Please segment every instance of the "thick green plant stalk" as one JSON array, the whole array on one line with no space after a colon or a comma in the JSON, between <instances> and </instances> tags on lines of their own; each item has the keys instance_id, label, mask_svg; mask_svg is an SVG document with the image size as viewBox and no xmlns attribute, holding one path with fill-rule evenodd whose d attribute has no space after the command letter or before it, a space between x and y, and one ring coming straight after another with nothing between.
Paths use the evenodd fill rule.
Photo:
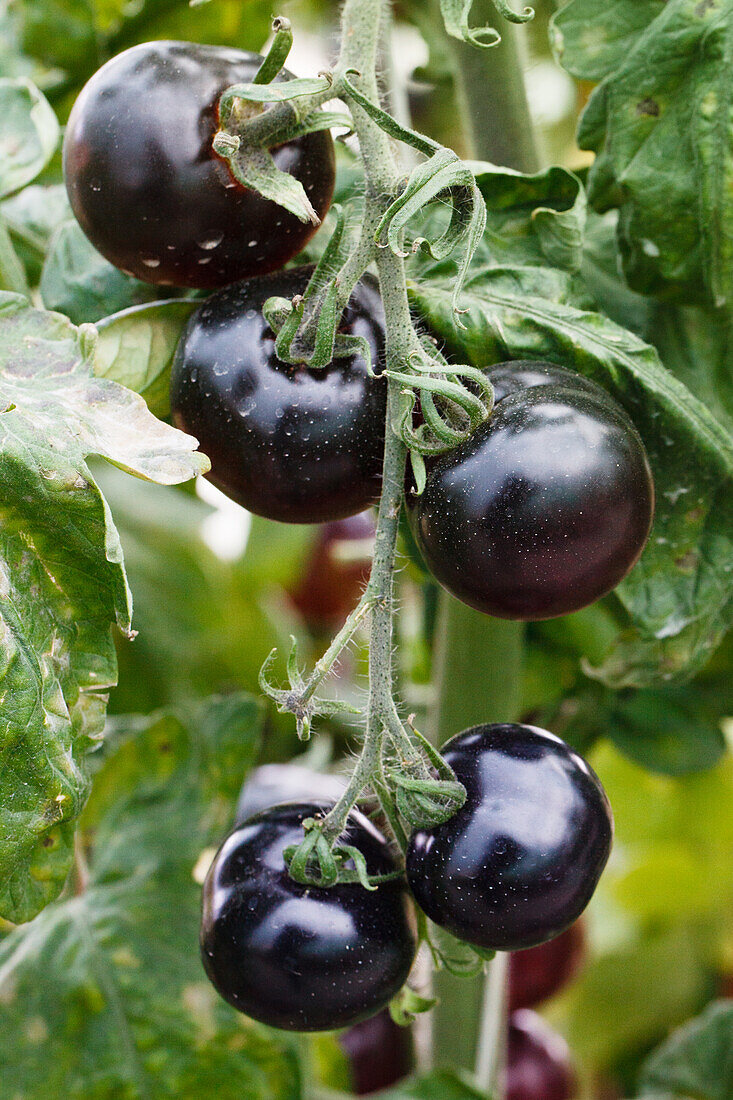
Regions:
<instances>
[{"instance_id":1,"label":"thick green plant stalk","mask_svg":"<svg viewBox=\"0 0 733 1100\"><path fill-rule=\"evenodd\" d=\"M467 43L450 39L454 61L454 71L461 113L474 157L529 173L537 171L540 166L540 152L532 124L523 75L526 37L523 27L503 22L501 29L502 42L491 49L479 49ZM477 25L496 23L496 10L491 0L475 0L472 10L472 21Z\"/></svg>"},{"instance_id":2,"label":"thick green plant stalk","mask_svg":"<svg viewBox=\"0 0 733 1100\"><path fill-rule=\"evenodd\" d=\"M520 677L522 654L523 624L511 621L495 619L475 611L445 593L440 594L436 659L436 680L439 686L432 727L437 744L441 744L450 737L473 724L489 721L511 721L518 717L520 702Z\"/></svg>"},{"instance_id":3,"label":"thick green plant stalk","mask_svg":"<svg viewBox=\"0 0 733 1100\"><path fill-rule=\"evenodd\" d=\"M437 692L431 729L437 745L475 723L515 720L519 717L524 624L487 617L441 592L435 662ZM487 50L452 41L457 93L473 156L527 172L538 170L540 158L529 112L523 74L523 28L503 24L501 45ZM485 980L458 978L444 971L436 975L436 993L440 1001L433 1020L433 1057L436 1065L451 1064L476 1071L481 1087L498 1089L497 1075L503 1060L506 1008L506 959L497 957ZM477 23L495 13L490 0L477 0L474 10Z\"/></svg>"},{"instance_id":4,"label":"thick green plant stalk","mask_svg":"<svg viewBox=\"0 0 733 1100\"><path fill-rule=\"evenodd\" d=\"M438 745L473 724L514 720L519 716L522 657L524 628L522 623L495 619L473 610L445 593L441 592L436 653L436 704L431 728ZM455 1065L472 1070L477 1062L487 1062L486 1052L477 1059L477 1042L483 1005L496 1000L480 978L457 977L443 970L436 975L436 995L440 1002L433 1015L433 1060L436 1065ZM498 977L504 983L500 963Z\"/></svg>"}]
</instances>

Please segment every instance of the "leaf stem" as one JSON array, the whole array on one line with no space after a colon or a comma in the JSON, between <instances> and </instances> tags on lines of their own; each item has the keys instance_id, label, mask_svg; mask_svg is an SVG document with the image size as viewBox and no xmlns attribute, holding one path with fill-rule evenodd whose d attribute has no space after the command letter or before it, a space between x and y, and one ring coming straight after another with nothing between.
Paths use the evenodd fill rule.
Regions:
<instances>
[{"instance_id":1,"label":"leaf stem","mask_svg":"<svg viewBox=\"0 0 733 1100\"><path fill-rule=\"evenodd\" d=\"M367 591L350 614L339 631L334 637L323 656L316 663L313 672L309 678L305 687L299 695L299 703L305 704L312 698L318 688L331 671L341 653L349 643L361 623L369 614L374 604L374 600Z\"/></svg>"}]
</instances>

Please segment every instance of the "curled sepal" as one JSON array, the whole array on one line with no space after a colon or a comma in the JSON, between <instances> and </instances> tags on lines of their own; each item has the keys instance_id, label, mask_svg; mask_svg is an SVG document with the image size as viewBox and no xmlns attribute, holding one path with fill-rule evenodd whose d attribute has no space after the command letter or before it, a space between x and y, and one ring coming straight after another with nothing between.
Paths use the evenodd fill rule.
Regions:
<instances>
[{"instance_id":1,"label":"curled sepal","mask_svg":"<svg viewBox=\"0 0 733 1100\"><path fill-rule=\"evenodd\" d=\"M284 849L283 858L290 875L294 880L302 885L326 888L339 884L358 884L368 891L374 891L383 883L403 877L401 870L370 877L363 853L353 845L343 844L331 845L322 832L323 823L309 817L303 823L305 834L304 840L298 845L291 845Z\"/></svg>"},{"instance_id":2,"label":"curled sepal","mask_svg":"<svg viewBox=\"0 0 733 1100\"><path fill-rule=\"evenodd\" d=\"M390 776L395 788L395 799L398 811L404 820L414 829L427 828L441 824L450 819L466 801L466 791L464 786L456 780L424 778L416 778L393 771Z\"/></svg>"},{"instance_id":3,"label":"curled sepal","mask_svg":"<svg viewBox=\"0 0 733 1100\"><path fill-rule=\"evenodd\" d=\"M480 48L490 48L498 45L502 37L495 28L489 26L471 27L469 21L474 0L440 0L442 14L447 32L452 36ZM508 0L492 0L497 12L509 21L516 24L526 23L534 17L534 10L527 5L521 12L517 12L509 5Z\"/></svg>"},{"instance_id":4,"label":"curled sepal","mask_svg":"<svg viewBox=\"0 0 733 1100\"><path fill-rule=\"evenodd\" d=\"M278 688L268 679L278 655L278 648L273 648L265 659L260 669L258 679L259 686L262 692L278 704L284 701L287 697L296 687L303 687L302 677L299 677L300 682L296 685L292 683L289 690ZM297 640L291 635L291 648L288 658L288 673L293 665L293 661L297 659Z\"/></svg>"},{"instance_id":5,"label":"curled sepal","mask_svg":"<svg viewBox=\"0 0 733 1100\"><path fill-rule=\"evenodd\" d=\"M438 455L466 441L481 423L488 419L493 408L494 394L490 380L484 371L467 365L451 365L427 340L409 356L403 370L385 370L387 377L403 383L392 428L413 454L427 457ZM418 394L420 398L421 423L416 426L414 412ZM419 463L416 475L418 494L422 491Z\"/></svg>"},{"instance_id":6,"label":"curled sepal","mask_svg":"<svg viewBox=\"0 0 733 1100\"><path fill-rule=\"evenodd\" d=\"M273 42L258 71L254 78L253 83L258 84L268 84L275 79L284 66L293 44L293 38L292 27L289 19L282 17L275 17L272 24L272 30L274 34Z\"/></svg>"},{"instance_id":7,"label":"curled sepal","mask_svg":"<svg viewBox=\"0 0 733 1100\"><path fill-rule=\"evenodd\" d=\"M239 183L281 206L301 221L319 225L320 220L306 193L302 183L289 173L278 169L269 150L290 140L293 136L323 128L323 123L314 107L313 97L327 93L333 84L333 77L328 72L315 78L295 79L272 83L262 83L263 78L275 77L280 54L270 52L253 82L230 85L219 99L219 116L220 128L213 140L213 150L228 162L232 173ZM266 104L288 104L288 110L283 113L263 110ZM287 37L281 41L281 53Z\"/></svg>"},{"instance_id":8,"label":"curled sepal","mask_svg":"<svg viewBox=\"0 0 733 1100\"><path fill-rule=\"evenodd\" d=\"M495 952L480 949L459 940L444 929L430 922L426 922L427 927L424 938L428 946L437 969L443 969L454 975L461 977L469 977L476 976L484 970L487 962L494 958Z\"/></svg>"},{"instance_id":9,"label":"curled sepal","mask_svg":"<svg viewBox=\"0 0 733 1100\"><path fill-rule=\"evenodd\" d=\"M338 865L334 853L314 818L309 818L303 821L305 836L300 844L287 847L282 854L291 877L300 884L327 887L334 885L338 879Z\"/></svg>"},{"instance_id":10,"label":"curled sepal","mask_svg":"<svg viewBox=\"0 0 733 1100\"><path fill-rule=\"evenodd\" d=\"M312 369L323 369L336 358L362 355L371 374L373 368L369 344L364 337L346 335L338 331L347 301L340 288L338 275L334 275L347 257L350 246L346 233L344 212L340 206L335 206L336 226L303 294L289 302L283 299L269 299L264 306L264 316L276 334L275 351L281 361L294 364L306 364Z\"/></svg>"},{"instance_id":11,"label":"curled sepal","mask_svg":"<svg viewBox=\"0 0 733 1100\"><path fill-rule=\"evenodd\" d=\"M278 169L269 150L264 147L244 144L236 135L221 131L214 138L213 147L216 153L228 161L233 175L244 187L254 190L265 198L278 204L303 222L320 225L320 219L308 197L302 184L295 176Z\"/></svg>"},{"instance_id":12,"label":"curled sepal","mask_svg":"<svg viewBox=\"0 0 733 1100\"><path fill-rule=\"evenodd\" d=\"M430 742L417 728L413 723L414 716L411 716L407 722L412 735L418 742L424 752L435 769L439 778L453 783L457 779L453 770L440 753Z\"/></svg>"},{"instance_id":13,"label":"curled sepal","mask_svg":"<svg viewBox=\"0 0 733 1100\"><path fill-rule=\"evenodd\" d=\"M291 636L292 644L287 661L288 688L280 688L270 681L270 676L278 651L274 648L262 664L259 675L259 685L262 692L274 701L280 713L291 713L295 716L297 735L301 741L309 741L313 720L320 715L330 717L340 714L361 714L359 709L342 700L325 700L317 697L304 679L298 665L297 652L297 640Z\"/></svg>"},{"instance_id":14,"label":"curled sepal","mask_svg":"<svg viewBox=\"0 0 733 1100\"><path fill-rule=\"evenodd\" d=\"M265 84L258 82L243 83L232 85L223 92L219 102L219 112L222 128L227 126L233 115L239 115L238 101L244 101L262 105L267 103L272 104L289 102L293 111L301 118L310 113L312 106L306 102L303 110L299 110L293 101L327 92L333 86L333 76L329 73L324 73L316 77L308 78L297 78L273 84Z\"/></svg>"},{"instance_id":15,"label":"curled sepal","mask_svg":"<svg viewBox=\"0 0 733 1100\"><path fill-rule=\"evenodd\" d=\"M427 998L418 994L408 986L404 986L392 1000L389 1005L390 1014L394 1022L401 1027L410 1026L418 1015L428 1012L438 1004L438 998Z\"/></svg>"},{"instance_id":16,"label":"curled sepal","mask_svg":"<svg viewBox=\"0 0 733 1100\"><path fill-rule=\"evenodd\" d=\"M516 12L510 5L507 0L492 0L493 3L497 10L506 20L515 24L523 24L532 20L535 14L534 9L528 5L523 8L522 12Z\"/></svg>"},{"instance_id":17,"label":"curled sepal","mask_svg":"<svg viewBox=\"0 0 733 1100\"><path fill-rule=\"evenodd\" d=\"M454 312L459 314L458 301L471 261L485 230L487 217L485 201L477 185L473 172L450 150L439 147L428 160L414 169L403 191L387 209L375 233L375 241L380 247L388 246L396 255L406 255L402 244L406 227L413 217L438 199L449 206L451 214L446 231L434 241L423 237L413 240L412 248L427 251L435 259L444 259L459 250L463 253L458 261L452 301Z\"/></svg>"},{"instance_id":18,"label":"curled sepal","mask_svg":"<svg viewBox=\"0 0 733 1100\"><path fill-rule=\"evenodd\" d=\"M421 496L426 486L427 471L424 457L417 450L410 450L409 454L410 464L415 485L415 496Z\"/></svg>"},{"instance_id":19,"label":"curled sepal","mask_svg":"<svg viewBox=\"0 0 733 1100\"><path fill-rule=\"evenodd\" d=\"M337 128L343 128L347 132L337 136L338 141L344 139L353 131L353 121L350 115L343 111L329 111L317 109L313 111L300 121L288 127L288 140L293 140L315 132Z\"/></svg>"}]
</instances>

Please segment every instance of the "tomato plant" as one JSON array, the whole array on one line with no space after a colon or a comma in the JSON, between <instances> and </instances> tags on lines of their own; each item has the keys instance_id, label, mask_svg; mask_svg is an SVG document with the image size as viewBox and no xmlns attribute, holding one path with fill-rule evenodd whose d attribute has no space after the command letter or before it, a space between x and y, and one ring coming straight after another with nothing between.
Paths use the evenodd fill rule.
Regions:
<instances>
[{"instance_id":1,"label":"tomato plant","mask_svg":"<svg viewBox=\"0 0 733 1100\"><path fill-rule=\"evenodd\" d=\"M733 590L730 185L733 127L727 107L733 8L729 0L538 0L531 10L508 0L286 0L281 14L266 0L124 5L20 0L0 8L0 1065L0 1098L250 1097L254 1100L336 1100L386 1089L389 1100L722 1099L733 1090L733 1007L723 995L733 956L733 810L731 612Z\"/></svg>"}]
</instances>

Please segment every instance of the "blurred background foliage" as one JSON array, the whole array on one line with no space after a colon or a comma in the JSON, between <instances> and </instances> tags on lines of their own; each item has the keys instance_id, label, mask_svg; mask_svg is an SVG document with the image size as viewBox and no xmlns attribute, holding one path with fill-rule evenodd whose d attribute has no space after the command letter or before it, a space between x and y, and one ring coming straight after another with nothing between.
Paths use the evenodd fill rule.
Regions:
<instances>
[{"instance_id":1,"label":"blurred background foliage","mask_svg":"<svg viewBox=\"0 0 733 1100\"><path fill-rule=\"evenodd\" d=\"M617 838L612 861L589 911L589 957L576 981L545 1007L548 1018L567 1038L578 1062L584 1096L620 1097L634 1092L642 1059L676 1027L730 987L733 964L733 795L731 641L726 641L699 675L686 685L611 692L585 673L605 654L624 623L617 601L612 597L574 616L528 627L522 686L522 717L557 732L586 753L605 784L616 815ZM287 649L290 634L298 636L303 657L318 655L329 629L357 598L366 563L368 536L335 533L324 551L323 533L314 528L288 527L249 517L209 487L166 488L135 482L109 467L96 471L120 531L134 604L135 641L119 640L120 684L111 694L112 729L124 729L125 716L167 710L189 713L207 696L257 690L258 669L273 646ZM44 91L63 122L81 85L108 57L141 40L178 37L260 50L269 35L273 0L222 0L192 8L178 0L0 0L0 76L29 76ZM33 185L1 204L28 275L47 306L85 322L153 299L156 292L121 275L92 251L68 216L57 156ZM708 315L686 307L652 305L615 281L616 258L600 220L592 223L584 274L608 314L653 341L676 371L725 418L733 409L727 321L712 332ZM525 64L529 101L545 160L582 172L592 159L574 144L578 116L592 86L573 82L551 57L547 27L556 4L536 0L537 17L528 27ZM417 126L462 150L449 88L452 77L441 42L431 41L427 0L396 4L398 23L392 59ZM399 661L404 702L424 722L430 702L436 590L417 562L405 531L399 583L402 610ZM298 28L291 68L303 76L327 62L338 5L328 0L285 0L274 6ZM284 760L298 748L291 721L269 708L264 712L259 761ZM317 577L330 576L345 602L321 615L303 597L303 580L315 567ZM318 1040L308 1056L330 1085L348 1086L342 1056L330 1040ZM353 699L363 690L363 639L341 663L338 691ZM336 764L349 750L350 727L332 722L325 743ZM700 394L695 353L701 347L716 364L716 386ZM297 1095L296 1070L291 1075L279 1095ZM348 190L351 167L344 157L341 184ZM0 1081L0 1098L11 1100L11 1091ZM255 1061L268 1061L257 1047Z\"/></svg>"}]
</instances>

